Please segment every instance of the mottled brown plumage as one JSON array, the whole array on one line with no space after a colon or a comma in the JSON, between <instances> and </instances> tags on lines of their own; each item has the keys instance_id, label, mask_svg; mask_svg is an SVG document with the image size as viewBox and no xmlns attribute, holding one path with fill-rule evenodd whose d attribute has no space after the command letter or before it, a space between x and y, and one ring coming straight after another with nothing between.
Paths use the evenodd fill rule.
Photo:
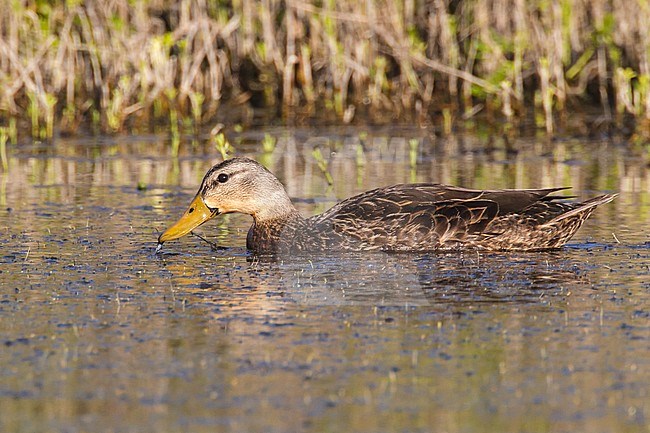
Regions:
<instances>
[{"instance_id":1,"label":"mottled brown plumage","mask_svg":"<svg viewBox=\"0 0 650 433\"><path fill-rule=\"evenodd\" d=\"M257 162L246 158L233 158L214 166L207 173L192 204L180 220L159 237L159 244L183 236L202 223L221 213L239 212L251 215L254 219L247 238L247 248L256 253L337 250L429 251L470 249L489 250L535 250L559 248L569 240L598 205L612 201L617 194L606 194L581 203L558 202L560 198L551 194L564 188L512 190L474 190L437 184L404 184L375 189L344 200L322 214L304 219L295 208L278 179Z\"/></svg>"}]
</instances>

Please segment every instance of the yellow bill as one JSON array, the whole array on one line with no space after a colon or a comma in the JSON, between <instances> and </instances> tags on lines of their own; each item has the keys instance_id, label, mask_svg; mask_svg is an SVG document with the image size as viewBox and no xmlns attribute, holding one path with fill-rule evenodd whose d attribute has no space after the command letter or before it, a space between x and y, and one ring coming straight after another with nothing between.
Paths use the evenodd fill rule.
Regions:
<instances>
[{"instance_id":1,"label":"yellow bill","mask_svg":"<svg viewBox=\"0 0 650 433\"><path fill-rule=\"evenodd\" d=\"M158 239L159 246L164 242L177 239L187 234L202 224L219 214L219 210L212 210L208 208L199 194L193 199L188 208L178 221L161 234Z\"/></svg>"}]
</instances>

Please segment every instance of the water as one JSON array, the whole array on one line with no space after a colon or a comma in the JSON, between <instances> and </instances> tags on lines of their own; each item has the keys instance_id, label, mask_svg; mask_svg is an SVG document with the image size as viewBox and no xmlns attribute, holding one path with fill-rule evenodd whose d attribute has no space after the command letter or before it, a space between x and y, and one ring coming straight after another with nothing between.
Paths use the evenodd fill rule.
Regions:
<instances>
[{"instance_id":1,"label":"water","mask_svg":"<svg viewBox=\"0 0 650 433\"><path fill-rule=\"evenodd\" d=\"M650 182L647 163L625 144L566 139L552 144L524 138L509 145L477 136L436 138L411 130L253 130L232 138L240 154L256 157L278 175L304 214L319 213L341 199L373 187L399 182L432 181L478 188L574 186L569 193L585 198L607 191L620 191L618 200L599 208L567 247L559 251L536 253L391 254L330 254L263 260L248 255L244 247L249 217L230 215L211 221L196 232L222 247L216 250L192 236L165 244L161 254L154 255L157 235L184 212L206 170L220 158L211 146L183 141L178 158L170 157L170 146L160 137L86 139L15 148L0 182L0 431L51 431L80 432L194 431L499 432L531 431L650 432L650 235ZM329 188L311 153L317 147L329 158L334 185ZM279 139L274 153L262 154L260 142L266 131Z\"/></svg>"}]
</instances>

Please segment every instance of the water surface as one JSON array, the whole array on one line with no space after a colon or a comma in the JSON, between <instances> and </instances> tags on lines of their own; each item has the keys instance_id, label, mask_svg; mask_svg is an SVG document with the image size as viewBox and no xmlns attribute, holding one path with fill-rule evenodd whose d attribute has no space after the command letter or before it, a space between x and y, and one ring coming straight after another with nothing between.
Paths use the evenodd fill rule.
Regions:
<instances>
[{"instance_id":1,"label":"water surface","mask_svg":"<svg viewBox=\"0 0 650 433\"><path fill-rule=\"evenodd\" d=\"M326 254L265 260L249 256L244 247L249 217L230 215L211 221L196 232L222 247L216 250L192 235L165 245L162 254L154 255L157 235L184 211L206 170L221 158L202 139L183 141L177 158L163 137L94 138L12 148L8 172L0 174L0 384L0 431L130 432L151 431L241 431L508 432L531 431L647 432L650 421L650 235L650 181L647 162L626 144L569 139L551 143L522 138L513 143L476 136L433 137L416 130L342 130L283 130L249 131L232 137L238 154L256 157L278 175L303 214L321 212L341 199L370 188L400 182L438 182L478 188L526 188L574 186L568 193L584 199L603 192L620 191L619 199L599 209L564 250L539 253L386 254ZM335 183L329 187L312 154L316 148L326 157ZM266 132L279 139L275 151L263 154L261 142Z\"/></svg>"}]
</instances>

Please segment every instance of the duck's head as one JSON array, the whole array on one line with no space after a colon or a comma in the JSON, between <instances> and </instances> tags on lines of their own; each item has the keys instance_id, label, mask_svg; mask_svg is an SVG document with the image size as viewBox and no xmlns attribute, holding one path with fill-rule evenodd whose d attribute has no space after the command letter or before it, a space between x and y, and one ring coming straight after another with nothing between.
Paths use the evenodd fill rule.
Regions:
<instances>
[{"instance_id":1,"label":"duck's head","mask_svg":"<svg viewBox=\"0 0 650 433\"><path fill-rule=\"evenodd\" d=\"M262 221L274 219L295 212L294 208L283 186L277 178L260 164L251 159L239 157L227 160L212 167L206 174L196 195L185 212L178 221L159 236L158 240L159 244L171 240L177 239L187 234L200 225L220 214L237 212L251 215L257 221Z\"/></svg>"}]
</instances>

